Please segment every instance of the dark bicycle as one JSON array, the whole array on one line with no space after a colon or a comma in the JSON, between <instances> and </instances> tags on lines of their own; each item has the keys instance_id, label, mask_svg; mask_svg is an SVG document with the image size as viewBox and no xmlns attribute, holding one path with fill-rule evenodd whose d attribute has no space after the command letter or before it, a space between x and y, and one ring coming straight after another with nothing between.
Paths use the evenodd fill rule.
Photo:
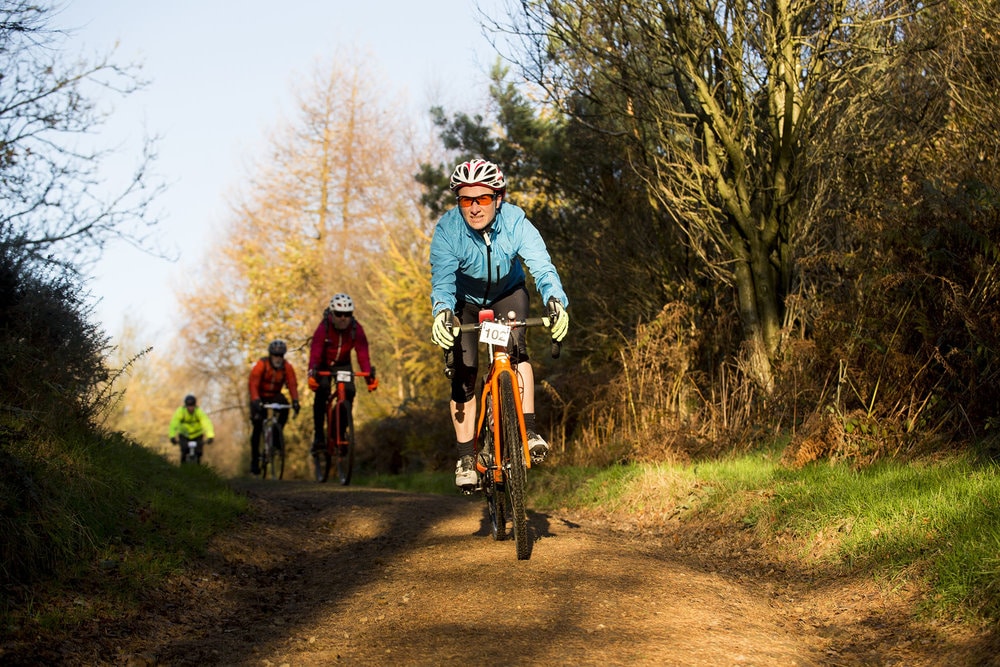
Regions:
<instances>
[{"instance_id":1,"label":"dark bicycle","mask_svg":"<svg viewBox=\"0 0 1000 667\"><path fill-rule=\"evenodd\" d=\"M181 449L181 464L187 464L200 465L200 460L202 456L203 449L202 445L203 435L196 438L190 439L184 434L178 434L178 443Z\"/></svg>"},{"instance_id":2,"label":"dark bicycle","mask_svg":"<svg viewBox=\"0 0 1000 667\"><path fill-rule=\"evenodd\" d=\"M278 418L279 411L291 409L291 405L280 403L268 403L261 405L261 409L270 410L263 424L263 441L259 456L259 464L261 479L282 479L283 475L285 459L285 444L282 425Z\"/></svg>"}]
</instances>

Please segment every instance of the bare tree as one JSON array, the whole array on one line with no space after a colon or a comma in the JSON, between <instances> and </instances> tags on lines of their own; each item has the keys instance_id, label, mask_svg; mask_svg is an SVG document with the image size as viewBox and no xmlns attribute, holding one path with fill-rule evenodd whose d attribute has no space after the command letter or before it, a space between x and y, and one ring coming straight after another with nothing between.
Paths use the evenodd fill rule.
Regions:
<instances>
[{"instance_id":1,"label":"bare tree","mask_svg":"<svg viewBox=\"0 0 1000 667\"><path fill-rule=\"evenodd\" d=\"M148 250L153 221L147 217L148 206L162 189L148 173L154 156L154 140L147 140L132 176L116 192L107 193L101 167L114 150L97 146L93 136L110 113L97 103L98 95L108 92L125 97L143 86L137 65L118 66L112 59L113 53L90 60L69 61L64 49L68 33L52 28L53 8L25 0L0 0L0 181L4 190L0 202L0 241L46 259L56 259L76 265L94 259L110 240L123 240Z\"/></svg>"},{"instance_id":2,"label":"bare tree","mask_svg":"<svg viewBox=\"0 0 1000 667\"><path fill-rule=\"evenodd\" d=\"M874 0L825 2L784 0L530 0L511 10L512 25L501 27L522 36L523 51L515 56L530 79L544 87L567 112L600 131L630 139L630 167L645 180L648 197L668 212L684 232L690 248L719 283L735 289L750 375L767 391L773 386L771 362L779 347L785 299L795 280L796 246L808 231L807 205L811 181L809 148L819 120L851 71L876 64L901 10L896 3Z\"/></svg>"}]
</instances>

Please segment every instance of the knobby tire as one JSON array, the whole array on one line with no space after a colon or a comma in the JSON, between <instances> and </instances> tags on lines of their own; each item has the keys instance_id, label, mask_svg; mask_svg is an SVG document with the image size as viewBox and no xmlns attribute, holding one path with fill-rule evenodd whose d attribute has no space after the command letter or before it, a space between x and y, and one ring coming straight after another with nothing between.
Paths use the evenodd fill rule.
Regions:
<instances>
[{"instance_id":1,"label":"knobby tire","mask_svg":"<svg viewBox=\"0 0 1000 667\"><path fill-rule=\"evenodd\" d=\"M491 525L491 532L494 540L499 541L506 539L506 498L502 488L495 483L492 469L487 465L487 470L483 477L482 484ZM485 414L478 440L479 454L481 459L486 452L486 459L492 466L495 450L492 427L493 420L492 411L492 402L487 395L484 408Z\"/></svg>"},{"instance_id":2,"label":"knobby tire","mask_svg":"<svg viewBox=\"0 0 1000 667\"><path fill-rule=\"evenodd\" d=\"M510 374L504 372L499 378L501 433L503 440L501 449L505 468L505 491L509 503L514 540L518 559L523 560L530 558L531 548L531 539L528 534L525 503L526 469L524 450L517 413L515 393Z\"/></svg>"}]
</instances>

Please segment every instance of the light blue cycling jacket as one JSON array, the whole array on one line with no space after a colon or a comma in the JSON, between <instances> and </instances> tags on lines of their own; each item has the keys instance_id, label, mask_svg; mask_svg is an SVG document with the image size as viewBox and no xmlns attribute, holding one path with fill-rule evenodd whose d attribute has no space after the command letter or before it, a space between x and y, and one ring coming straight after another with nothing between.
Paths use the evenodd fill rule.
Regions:
<instances>
[{"instance_id":1,"label":"light blue cycling jacket","mask_svg":"<svg viewBox=\"0 0 1000 667\"><path fill-rule=\"evenodd\" d=\"M444 214L435 227L430 250L432 316L445 309L454 310L458 301L486 306L509 292L520 283L525 282L525 273L519 258L523 260L533 278L544 303L553 296L567 307L569 303L556 270L552 263L541 235L519 207L504 201L488 231L488 245L483 233L470 229L457 206Z\"/></svg>"}]
</instances>

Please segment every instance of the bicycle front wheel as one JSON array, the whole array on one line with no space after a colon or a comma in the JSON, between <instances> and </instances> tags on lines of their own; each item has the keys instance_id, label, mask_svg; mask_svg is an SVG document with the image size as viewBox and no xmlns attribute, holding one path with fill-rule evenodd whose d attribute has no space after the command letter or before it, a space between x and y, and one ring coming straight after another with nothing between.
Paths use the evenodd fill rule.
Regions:
<instances>
[{"instance_id":1,"label":"bicycle front wheel","mask_svg":"<svg viewBox=\"0 0 1000 667\"><path fill-rule=\"evenodd\" d=\"M349 485L351 481L355 451L355 438L352 411L348 409L346 418L347 424L345 435L346 445L339 445L337 455L337 469L341 485Z\"/></svg>"},{"instance_id":2,"label":"bicycle front wheel","mask_svg":"<svg viewBox=\"0 0 1000 667\"><path fill-rule=\"evenodd\" d=\"M529 559L532 545L528 531L525 506L526 466L519 422L517 416L514 390L510 374L504 373L499 377L501 433L503 440L501 447L504 469L504 487L510 510L513 533L518 560Z\"/></svg>"},{"instance_id":3,"label":"bicycle front wheel","mask_svg":"<svg viewBox=\"0 0 1000 667\"><path fill-rule=\"evenodd\" d=\"M496 484L493 474L494 462L494 450L492 402L488 396L485 402L485 415L477 441L479 460L488 469L482 478L482 486L487 505L492 537L496 542L506 539L506 496L501 485Z\"/></svg>"},{"instance_id":4,"label":"bicycle front wheel","mask_svg":"<svg viewBox=\"0 0 1000 667\"><path fill-rule=\"evenodd\" d=\"M272 468L272 472L275 479L283 479L283 475L285 460L285 444L283 434L283 428L277 423L274 428L273 442L274 446L271 459Z\"/></svg>"},{"instance_id":5,"label":"bicycle front wheel","mask_svg":"<svg viewBox=\"0 0 1000 667\"><path fill-rule=\"evenodd\" d=\"M334 387L326 404L326 434L323 450L313 452L314 475L317 482L325 483L329 478L333 454L336 450L336 435L338 429L336 414L337 407L336 392Z\"/></svg>"},{"instance_id":6,"label":"bicycle front wheel","mask_svg":"<svg viewBox=\"0 0 1000 667\"><path fill-rule=\"evenodd\" d=\"M279 424L273 422L265 430L261 466L260 464L262 479L280 479L283 474L284 461L283 440L282 430Z\"/></svg>"},{"instance_id":7,"label":"bicycle front wheel","mask_svg":"<svg viewBox=\"0 0 1000 667\"><path fill-rule=\"evenodd\" d=\"M271 427L269 423L265 422L263 433L263 439L258 457L258 466L261 479L266 479L268 478L272 447L272 440L273 436Z\"/></svg>"}]
</instances>

